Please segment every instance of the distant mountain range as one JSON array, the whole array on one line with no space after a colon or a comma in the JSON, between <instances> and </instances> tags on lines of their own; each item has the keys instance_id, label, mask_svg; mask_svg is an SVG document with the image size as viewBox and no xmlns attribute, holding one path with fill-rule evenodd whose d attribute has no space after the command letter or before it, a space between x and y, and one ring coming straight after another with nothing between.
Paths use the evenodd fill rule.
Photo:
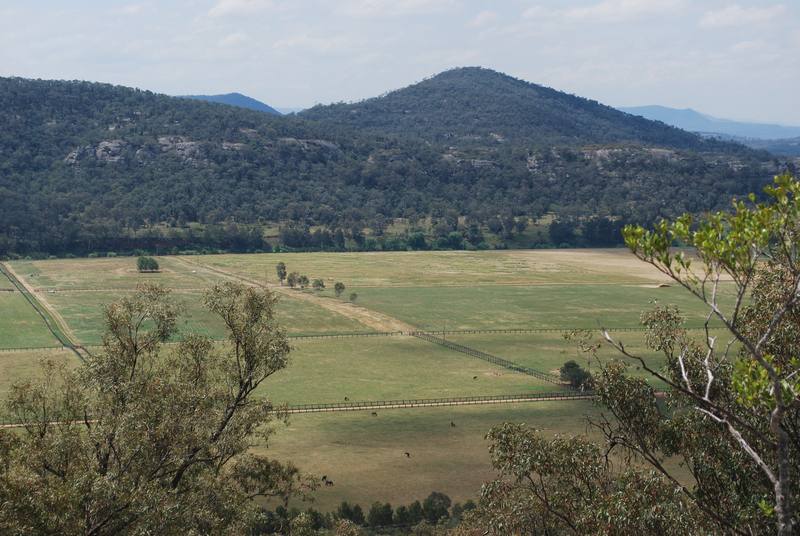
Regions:
<instances>
[{"instance_id":1,"label":"distant mountain range","mask_svg":"<svg viewBox=\"0 0 800 536\"><path fill-rule=\"evenodd\" d=\"M768 150L777 154L792 156L800 156L800 127L774 124L742 122L718 118L698 112L692 109L678 109L655 105L632 107L619 107L621 111L664 123L687 131L700 133L704 135L739 142L755 148Z\"/></svg>"},{"instance_id":2,"label":"distant mountain range","mask_svg":"<svg viewBox=\"0 0 800 536\"><path fill-rule=\"evenodd\" d=\"M223 104L278 115L283 115L279 111L260 101L237 92L218 95L190 95L180 96L183 98Z\"/></svg>"},{"instance_id":3,"label":"distant mountain range","mask_svg":"<svg viewBox=\"0 0 800 536\"><path fill-rule=\"evenodd\" d=\"M536 243L589 243L583 226L593 221L648 223L660 217L727 207L732 197L760 190L783 165L768 153L723 140L705 138L665 124L630 115L593 101L480 68L456 68L386 95L356 103L321 106L286 116L238 107L247 100L236 98L227 106L100 83L0 78L0 254L68 253L209 248L244 251L264 248L262 229L281 227L281 245L300 248L341 248L346 235L349 248L398 249L427 247L425 241L390 236L387 230L395 220L410 235L420 230L439 247L488 247L483 232L502 244L518 235L531 222L552 214L578 234L557 239L539 234ZM619 239L619 232L603 231L605 245Z\"/></svg>"}]
</instances>

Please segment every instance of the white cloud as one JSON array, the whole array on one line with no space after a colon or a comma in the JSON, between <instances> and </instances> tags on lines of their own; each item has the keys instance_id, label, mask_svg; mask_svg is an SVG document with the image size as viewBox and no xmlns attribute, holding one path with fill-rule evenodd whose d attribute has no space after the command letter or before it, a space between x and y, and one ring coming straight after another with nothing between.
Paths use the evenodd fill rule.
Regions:
<instances>
[{"instance_id":1,"label":"white cloud","mask_svg":"<svg viewBox=\"0 0 800 536\"><path fill-rule=\"evenodd\" d=\"M225 47L234 47L249 41L248 35L242 32L237 32L228 35L224 37L219 41L219 45Z\"/></svg>"},{"instance_id":2,"label":"white cloud","mask_svg":"<svg viewBox=\"0 0 800 536\"><path fill-rule=\"evenodd\" d=\"M364 16L368 17L381 16L416 15L436 12L448 9L456 5L457 0L340 0L338 3L346 14L354 16Z\"/></svg>"},{"instance_id":3,"label":"white cloud","mask_svg":"<svg viewBox=\"0 0 800 536\"><path fill-rule=\"evenodd\" d=\"M684 6L684 0L603 0L599 2L578 7L558 9L551 9L540 6L533 6L523 11L523 18L530 19L543 19L558 20L562 22L569 22L584 21L596 23L603 22L621 22L668 13L677 12Z\"/></svg>"},{"instance_id":4,"label":"white cloud","mask_svg":"<svg viewBox=\"0 0 800 536\"><path fill-rule=\"evenodd\" d=\"M212 17L219 17L231 15L245 15L257 13L264 11L273 7L273 0L218 0L214 6L209 10L208 15Z\"/></svg>"},{"instance_id":5,"label":"white cloud","mask_svg":"<svg viewBox=\"0 0 800 536\"><path fill-rule=\"evenodd\" d=\"M314 36L307 34L300 34L276 41L272 47L279 50L286 50L297 49L319 53L325 53L338 51L348 47L351 43L347 37L341 35L337 36L323 37Z\"/></svg>"},{"instance_id":6,"label":"white cloud","mask_svg":"<svg viewBox=\"0 0 800 536\"><path fill-rule=\"evenodd\" d=\"M485 10L477 14L468 24L469 27L478 28L483 27L494 22L498 19L498 14L493 11Z\"/></svg>"},{"instance_id":7,"label":"white cloud","mask_svg":"<svg viewBox=\"0 0 800 536\"><path fill-rule=\"evenodd\" d=\"M700 26L713 28L718 27L725 27L749 25L771 21L785 12L785 7L780 4L763 7L742 7L738 5L732 5L719 10L706 12L700 22Z\"/></svg>"},{"instance_id":8,"label":"white cloud","mask_svg":"<svg viewBox=\"0 0 800 536\"><path fill-rule=\"evenodd\" d=\"M120 13L127 15L135 15L141 13L145 7L141 4L130 4L124 6L120 8Z\"/></svg>"}]
</instances>

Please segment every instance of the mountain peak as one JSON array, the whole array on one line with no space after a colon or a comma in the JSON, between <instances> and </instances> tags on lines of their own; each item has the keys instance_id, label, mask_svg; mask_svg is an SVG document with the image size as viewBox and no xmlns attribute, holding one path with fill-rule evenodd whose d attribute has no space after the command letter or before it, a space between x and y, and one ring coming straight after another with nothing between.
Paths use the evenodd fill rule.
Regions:
<instances>
[{"instance_id":1,"label":"mountain peak","mask_svg":"<svg viewBox=\"0 0 800 536\"><path fill-rule=\"evenodd\" d=\"M698 148L707 144L697 136L660 123L629 115L597 102L519 79L491 69L472 66L451 69L404 88L392 91L382 96L354 103L317 106L301 113L303 117L315 120L327 120L377 132L401 135L416 135L428 140L455 144L494 137L537 145L620 143L646 144L679 148Z\"/></svg>"}]
</instances>

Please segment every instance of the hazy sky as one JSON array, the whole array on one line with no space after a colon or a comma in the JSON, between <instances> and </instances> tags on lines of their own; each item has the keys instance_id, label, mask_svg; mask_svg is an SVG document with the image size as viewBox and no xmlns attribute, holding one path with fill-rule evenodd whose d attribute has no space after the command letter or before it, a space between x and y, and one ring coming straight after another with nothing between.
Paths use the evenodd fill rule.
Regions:
<instances>
[{"instance_id":1,"label":"hazy sky","mask_svg":"<svg viewBox=\"0 0 800 536\"><path fill-rule=\"evenodd\" d=\"M613 105L657 104L694 108L720 117L800 124L800 1L715 0L497 0L490 2L459 0L0 0L0 75L104 81L174 94L242 92L277 107L295 107L375 96L455 66L480 65Z\"/></svg>"}]
</instances>

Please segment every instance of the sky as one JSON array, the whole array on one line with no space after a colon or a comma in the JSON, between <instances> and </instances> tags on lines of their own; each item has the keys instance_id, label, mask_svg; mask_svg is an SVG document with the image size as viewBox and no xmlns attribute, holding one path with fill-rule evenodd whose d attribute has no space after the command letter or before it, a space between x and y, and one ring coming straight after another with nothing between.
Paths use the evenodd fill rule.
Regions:
<instances>
[{"instance_id":1,"label":"sky","mask_svg":"<svg viewBox=\"0 0 800 536\"><path fill-rule=\"evenodd\" d=\"M102 81L172 94L214 94L238 91L277 107L305 108L320 103L360 100L411 84L449 68L478 65L615 106L656 104L681 108L689 107L722 118L800 125L800 1L644 0L497 0L491 1L449 0L0 0L0 76Z\"/></svg>"}]
</instances>

